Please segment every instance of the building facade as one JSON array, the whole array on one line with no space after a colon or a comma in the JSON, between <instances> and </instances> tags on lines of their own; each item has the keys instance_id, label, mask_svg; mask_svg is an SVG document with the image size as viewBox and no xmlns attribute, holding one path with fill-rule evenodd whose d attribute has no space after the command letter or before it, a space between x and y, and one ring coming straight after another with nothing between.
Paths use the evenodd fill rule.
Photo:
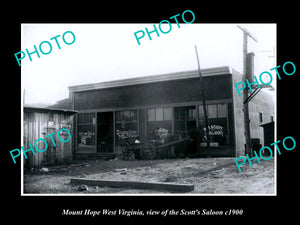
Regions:
<instances>
[{"instance_id":1,"label":"building facade","mask_svg":"<svg viewBox=\"0 0 300 225\"><path fill-rule=\"evenodd\" d=\"M104 156L115 155L118 151L122 139L129 137L137 137L141 139L150 138L157 131L182 137L196 130L199 134L198 142L193 152L200 157L233 157L245 154L245 145L243 114L243 97L238 96L234 88L234 84L243 78L239 73L226 67L218 67L201 70L205 95L208 123L210 148L207 147L207 138L205 134L205 125L203 101L199 76L199 72L195 70L121 80L74 86L69 87L70 95L69 101L72 109L77 111L75 126L76 140L75 155ZM269 122L274 114L274 103L271 97L261 91L250 103L251 133L254 138L259 138L263 145L263 128L258 125Z\"/></svg>"}]
</instances>

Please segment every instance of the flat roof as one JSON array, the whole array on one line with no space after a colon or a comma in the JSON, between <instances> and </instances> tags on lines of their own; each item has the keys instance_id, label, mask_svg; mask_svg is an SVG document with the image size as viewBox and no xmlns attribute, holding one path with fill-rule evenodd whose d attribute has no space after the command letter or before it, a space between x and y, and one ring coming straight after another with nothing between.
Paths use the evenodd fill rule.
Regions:
<instances>
[{"instance_id":1,"label":"flat roof","mask_svg":"<svg viewBox=\"0 0 300 225\"><path fill-rule=\"evenodd\" d=\"M78 92L83 91L100 89L116 87L133 85L140 84L144 84L158 82L183 79L199 77L199 73L198 70L188 70L190 71L185 71L169 73L156 75L151 75L133 78L118 80L103 82L87 84L71 86L69 86L69 91L72 92ZM216 67L204 69L201 69L201 73L203 77L208 76L222 75L226 74L230 74L230 69L227 65L222 67Z\"/></svg>"}]
</instances>

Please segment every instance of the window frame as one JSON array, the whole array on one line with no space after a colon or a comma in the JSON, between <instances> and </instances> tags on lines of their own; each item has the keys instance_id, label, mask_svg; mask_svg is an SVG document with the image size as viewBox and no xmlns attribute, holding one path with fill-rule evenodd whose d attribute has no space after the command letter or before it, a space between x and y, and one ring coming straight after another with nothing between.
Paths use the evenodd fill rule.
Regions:
<instances>
[{"instance_id":1,"label":"window frame","mask_svg":"<svg viewBox=\"0 0 300 225\"><path fill-rule=\"evenodd\" d=\"M158 107L156 108L149 108L146 110L147 116L147 122L151 122L166 121L172 121L173 119L173 108L171 107ZM161 110L162 108L162 118L163 116L162 120L160 119L161 120L157 120L156 116L157 114L157 110ZM170 119L165 119L166 115L165 117L165 109L170 109ZM154 118L153 120L149 120L149 115L148 113L150 109L151 111L154 110L153 116L154 114Z\"/></svg>"},{"instance_id":2,"label":"window frame","mask_svg":"<svg viewBox=\"0 0 300 225\"><path fill-rule=\"evenodd\" d=\"M117 133L118 130L122 132L125 131L126 133L126 130L122 130L126 127L131 126L135 127L134 128L129 130L132 132L132 131L136 131L136 136L139 136L139 122L138 109L126 109L124 110L116 110L115 113L114 135L115 142L114 140L114 146L119 146L121 142L120 139L120 138ZM124 112L130 112L130 120L126 119L124 115ZM120 113L121 115L121 120L118 121L117 118L117 113ZM133 111L135 112L135 115L133 115L134 113L132 113ZM130 133L129 131L128 134Z\"/></svg>"},{"instance_id":3,"label":"window frame","mask_svg":"<svg viewBox=\"0 0 300 225\"><path fill-rule=\"evenodd\" d=\"M221 118L228 118L228 103L218 103L214 104L206 104L206 109L207 117L208 119ZM198 114L199 120L205 120L204 115L203 105L198 105ZM211 105L215 105L216 109L216 117L210 117L210 113L208 105L209 106ZM225 109L226 109L225 114L226 115L221 117L218 115L220 115L219 111L219 107L218 106L220 105L225 105ZM200 113L203 113L202 117L200 114Z\"/></svg>"},{"instance_id":4,"label":"window frame","mask_svg":"<svg viewBox=\"0 0 300 225\"><path fill-rule=\"evenodd\" d=\"M208 122L210 127L210 121L217 120L221 120L226 119L226 130L224 130L224 132L226 131L227 139L225 142L225 144L216 146L217 147L221 147L230 145L229 126L230 126L229 124L228 105L230 104L226 103L217 103L213 104L206 104L207 116ZM204 115L203 105L198 105L198 117L199 126L200 128L200 123L203 128L204 126L205 120ZM210 117L208 107L210 105L215 105L216 109L216 117ZM225 112L219 113L220 109L219 105L224 105L223 107L225 108ZM203 144L205 145L205 142L200 142L200 145Z\"/></svg>"},{"instance_id":5,"label":"window frame","mask_svg":"<svg viewBox=\"0 0 300 225\"><path fill-rule=\"evenodd\" d=\"M116 119L115 118L115 123L131 123L136 122L138 121L137 110L135 109L131 110L121 110L115 111ZM130 112L129 115L130 113L130 118L129 120L124 116L124 112ZM121 120L118 120L117 112L118 114L119 112L121 116ZM135 111L135 115L133 117L133 113L131 112Z\"/></svg>"},{"instance_id":6,"label":"window frame","mask_svg":"<svg viewBox=\"0 0 300 225\"><path fill-rule=\"evenodd\" d=\"M87 131L89 132L93 132L93 143L95 144L89 145L85 144L87 147L96 148L97 143L95 142L97 141L96 134L96 113L94 112L79 112L77 116L77 135L76 135L78 139L80 138L80 134L79 133L83 131L80 131L80 127L89 126L93 126L92 131ZM91 122L87 122L87 119L84 117L87 117L88 114L89 116L93 115L92 121ZM83 116L83 118L82 122L80 122L79 116ZM77 143L79 146L78 140Z\"/></svg>"}]
</instances>

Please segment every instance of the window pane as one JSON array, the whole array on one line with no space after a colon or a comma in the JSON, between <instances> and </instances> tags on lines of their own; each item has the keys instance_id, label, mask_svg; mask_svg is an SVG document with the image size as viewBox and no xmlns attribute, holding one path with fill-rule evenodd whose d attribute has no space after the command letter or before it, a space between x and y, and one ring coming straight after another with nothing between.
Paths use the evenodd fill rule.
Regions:
<instances>
[{"instance_id":1,"label":"window pane","mask_svg":"<svg viewBox=\"0 0 300 225\"><path fill-rule=\"evenodd\" d=\"M83 113L79 113L78 116L78 124L80 124L84 123L84 114Z\"/></svg>"},{"instance_id":2,"label":"window pane","mask_svg":"<svg viewBox=\"0 0 300 225\"><path fill-rule=\"evenodd\" d=\"M154 109L148 109L147 111L147 115L148 121L154 121L155 119L155 113L154 115L155 111Z\"/></svg>"},{"instance_id":3,"label":"window pane","mask_svg":"<svg viewBox=\"0 0 300 225\"><path fill-rule=\"evenodd\" d=\"M81 124L95 124L95 113L79 113L78 116L78 123Z\"/></svg>"},{"instance_id":4,"label":"window pane","mask_svg":"<svg viewBox=\"0 0 300 225\"><path fill-rule=\"evenodd\" d=\"M137 121L137 114L135 110L132 110L131 113L131 121Z\"/></svg>"},{"instance_id":5,"label":"window pane","mask_svg":"<svg viewBox=\"0 0 300 225\"><path fill-rule=\"evenodd\" d=\"M164 108L164 120L172 120L172 108Z\"/></svg>"},{"instance_id":6,"label":"window pane","mask_svg":"<svg viewBox=\"0 0 300 225\"><path fill-rule=\"evenodd\" d=\"M131 121L131 114L130 116L131 111L123 111L123 119L126 121Z\"/></svg>"},{"instance_id":7,"label":"window pane","mask_svg":"<svg viewBox=\"0 0 300 225\"><path fill-rule=\"evenodd\" d=\"M199 108L199 118L200 120L204 120L205 118L204 119L204 114L203 105L200 105ZM206 104L206 111L208 114L208 108Z\"/></svg>"},{"instance_id":8,"label":"window pane","mask_svg":"<svg viewBox=\"0 0 300 225\"><path fill-rule=\"evenodd\" d=\"M212 118L211 120L210 118L208 122L209 124L208 128L209 132L209 138L211 147L216 147L228 145L229 141L228 137L227 124L227 118ZM206 134L205 130L206 130L205 126L200 126L201 139L200 140L200 146L206 146L207 137Z\"/></svg>"},{"instance_id":9,"label":"window pane","mask_svg":"<svg viewBox=\"0 0 300 225\"><path fill-rule=\"evenodd\" d=\"M172 122L170 121L152 121L154 122L149 122L147 126L147 134L150 139L154 139L161 140L165 138L167 134L171 134L172 130Z\"/></svg>"},{"instance_id":10,"label":"window pane","mask_svg":"<svg viewBox=\"0 0 300 225\"><path fill-rule=\"evenodd\" d=\"M175 120L180 120L180 110L178 108L174 108L174 114Z\"/></svg>"},{"instance_id":11,"label":"window pane","mask_svg":"<svg viewBox=\"0 0 300 225\"><path fill-rule=\"evenodd\" d=\"M196 109L193 109L192 112L193 117L192 115L194 121L195 119L196 121L197 116L196 115L197 111L196 113Z\"/></svg>"},{"instance_id":12,"label":"window pane","mask_svg":"<svg viewBox=\"0 0 300 225\"><path fill-rule=\"evenodd\" d=\"M95 126L93 125L79 125L78 127L78 131L81 132L94 132L95 130Z\"/></svg>"},{"instance_id":13,"label":"window pane","mask_svg":"<svg viewBox=\"0 0 300 225\"><path fill-rule=\"evenodd\" d=\"M121 141L127 138L135 138L138 136L137 127L137 123L135 122L128 122L123 125L121 123L117 123L115 127L116 129L115 134L116 146L117 146L123 142Z\"/></svg>"},{"instance_id":14,"label":"window pane","mask_svg":"<svg viewBox=\"0 0 300 225\"><path fill-rule=\"evenodd\" d=\"M180 120L186 120L186 110L185 109L181 109L180 112Z\"/></svg>"},{"instance_id":15,"label":"window pane","mask_svg":"<svg viewBox=\"0 0 300 225\"><path fill-rule=\"evenodd\" d=\"M162 121L163 119L163 108L158 108L156 109L155 110L155 120L158 121Z\"/></svg>"},{"instance_id":16,"label":"window pane","mask_svg":"<svg viewBox=\"0 0 300 225\"><path fill-rule=\"evenodd\" d=\"M91 118L91 114L89 113L85 113L84 116L84 121L85 125L87 123L92 123Z\"/></svg>"},{"instance_id":17,"label":"window pane","mask_svg":"<svg viewBox=\"0 0 300 225\"><path fill-rule=\"evenodd\" d=\"M188 109L188 120L192 120L192 110L190 109Z\"/></svg>"},{"instance_id":18,"label":"window pane","mask_svg":"<svg viewBox=\"0 0 300 225\"><path fill-rule=\"evenodd\" d=\"M227 113L227 104L220 104L216 105L218 106L218 118L226 118L227 115L226 111Z\"/></svg>"},{"instance_id":19,"label":"window pane","mask_svg":"<svg viewBox=\"0 0 300 225\"><path fill-rule=\"evenodd\" d=\"M208 105L208 118L217 118L217 105Z\"/></svg>"},{"instance_id":20,"label":"window pane","mask_svg":"<svg viewBox=\"0 0 300 225\"><path fill-rule=\"evenodd\" d=\"M121 111L117 111L116 114L116 122L122 122L122 116Z\"/></svg>"},{"instance_id":21,"label":"window pane","mask_svg":"<svg viewBox=\"0 0 300 225\"><path fill-rule=\"evenodd\" d=\"M78 125L78 141L80 146L78 147L86 145L90 145L94 146L95 144L95 129L94 125Z\"/></svg>"},{"instance_id":22,"label":"window pane","mask_svg":"<svg viewBox=\"0 0 300 225\"><path fill-rule=\"evenodd\" d=\"M188 109L188 120L196 120L196 110L194 109Z\"/></svg>"},{"instance_id":23,"label":"window pane","mask_svg":"<svg viewBox=\"0 0 300 225\"><path fill-rule=\"evenodd\" d=\"M93 122L93 118L94 114L92 113L85 113L84 116L84 123L92 123Z\"/></svg>"}]
</instances>

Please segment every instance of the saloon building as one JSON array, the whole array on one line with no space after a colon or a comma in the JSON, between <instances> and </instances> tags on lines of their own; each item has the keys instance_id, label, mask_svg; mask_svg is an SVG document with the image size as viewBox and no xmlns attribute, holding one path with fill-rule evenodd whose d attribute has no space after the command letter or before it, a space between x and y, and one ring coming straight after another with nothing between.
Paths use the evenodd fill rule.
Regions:
<instances>
[{"instance_id":1,"label":"saloon building","mask_svg":"<svg viewBox=\"0 0 300 225\"><path fill-rule=\"evenodd\" d=\"M75 122L76 143L74 153L75 158L81 156L92 157L109 157L118 154L121 139L129 137L149 138L155 131L160 130L181 137L193 130L200 131L200 136L194 153L201 157L232 157L245 155L245 145L243 107L243 97L238 96L233 84L242 81L242 75L228 67L215 67L201 70L205 95L208 122L209 126L209 141L210 145L208 149L206 137L202 131L205 129L203 105L203 97L201 93L201 86L199 76L199 72L195 70L156 75L105 82L73 86L69 87L70 97L51 106L51 108L63 108L77 111ZM251 136L256 144L264 145L264 137L263 124L272 122L274 115L274 103L272 97L261 90L249 103Z\"/></svg>"}]
</instances>

